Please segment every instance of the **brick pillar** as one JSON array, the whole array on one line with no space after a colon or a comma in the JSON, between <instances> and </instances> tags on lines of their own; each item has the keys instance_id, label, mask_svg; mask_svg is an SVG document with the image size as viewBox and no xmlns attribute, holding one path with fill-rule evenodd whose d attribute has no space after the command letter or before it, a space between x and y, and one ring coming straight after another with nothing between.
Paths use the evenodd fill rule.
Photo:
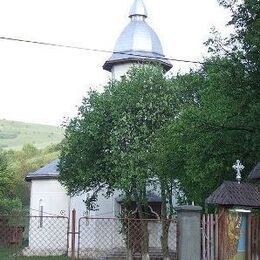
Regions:
<instances>
[{"instance_id":1,"label":"brick pillar","mask_svg":"<svg viewBox=\"0 0 260 260\"><path fill-rule=\"evenodd\" d=\"M178 225L178 246L177 251L179 260L201 260L201 214L202 208L198 206L181 206L176 208L177 213Z\"/></svg>"}]
</instances>

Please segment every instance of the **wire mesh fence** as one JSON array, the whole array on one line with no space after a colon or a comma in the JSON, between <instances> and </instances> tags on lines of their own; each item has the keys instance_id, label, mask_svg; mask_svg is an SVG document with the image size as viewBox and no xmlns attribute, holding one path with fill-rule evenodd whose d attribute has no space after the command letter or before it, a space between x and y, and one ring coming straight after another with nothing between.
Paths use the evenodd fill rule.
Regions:
<instances>
[{"instance_id":1,"label":"wire mesh fence","mask_svg":"<svg viewBox=\"0 0 260 260\"><path fill-rule=\"evenodd\" d=\"M170 259L176 259L177 237L177 226L176 219L172 220L164 220L130 219L108 218L88 218L84 217L79 220L78 233L78 257L82 259L140 259L145 255L149 255L150 259L156 260L162 259L167 256Z\"/></svg>"},{"instance_id":2,"label":"wire mesh fence","mask_svg":"<svg viewBox=\"0 0 260 260\"><path fill-rule=\"evenodd\" d=\"M33 256L64 256L68 254L68 246L69 240L68 236L69 228L69 219L65 217L53 216L17 216L0 216L0 259L22 259Z\"/></svg>"},{"instance_id":3,"label":"wire mesh fence","mask_svg":"<svg viewBox=\"0 0 260 260\"><path fill-rule=\"evenodd\" d=\"M177 224L176 219L163 221L161 220L122 219L116 218L90 218L84 217L74 222L77 226L74 233L72 231L69 218L60 216L0 216L0 259L38 259L38 257L49 259L55 256L55 259L69 259L72 254L72 238L74 234L75 238L74 242L75 252L79 259L86 259L90 260L99 259L105 259L110 260L115 259L119 260L124 259L140 259L145 255L149 255L151 260L159 260L166 256L170 259L176 259L177 237Z\"/></svg>"}]
</instances>

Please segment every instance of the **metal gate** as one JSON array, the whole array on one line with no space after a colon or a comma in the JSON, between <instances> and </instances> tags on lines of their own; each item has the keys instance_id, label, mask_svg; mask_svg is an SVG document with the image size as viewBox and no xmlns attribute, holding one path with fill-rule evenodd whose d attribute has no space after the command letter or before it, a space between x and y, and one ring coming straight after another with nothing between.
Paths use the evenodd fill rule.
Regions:
<instances>
[{"instance_id":1,"label":"metal gate","mask_svg":"<svg viewBox=\"0 0 260 260\"><path fill-rule=\"evenodd\" d=\"M177 226L176 217L172 220L141 219L111 218L93 218L83 217L79 219L78 228L78 257L85 259L120 259L141 258L142 255L149 254L150 259L162 259L163 255L167 255L172 259L176 259L177 237Z\"/></svg>"}]
</instances>

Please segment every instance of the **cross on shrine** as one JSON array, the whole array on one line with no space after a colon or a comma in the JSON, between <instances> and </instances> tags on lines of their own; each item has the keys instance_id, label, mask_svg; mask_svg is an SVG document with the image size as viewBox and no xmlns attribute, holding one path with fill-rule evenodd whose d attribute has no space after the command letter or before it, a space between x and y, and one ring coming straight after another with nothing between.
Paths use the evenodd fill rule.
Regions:
<instances>
[{"instance_id":1,"label":"cross on shrine","mask_svg":"<svg viewBox=\"0 0 260 260\"><path fill-rule=\"evenodd\" d=\"M232 168L236 170L237 174L236 172L236 179L238 182L239 184L241 180L241 171L245 168L241 163L239 159L238 161L237 159L236 164L234 164Z\"/></svg>"}]
</instances>

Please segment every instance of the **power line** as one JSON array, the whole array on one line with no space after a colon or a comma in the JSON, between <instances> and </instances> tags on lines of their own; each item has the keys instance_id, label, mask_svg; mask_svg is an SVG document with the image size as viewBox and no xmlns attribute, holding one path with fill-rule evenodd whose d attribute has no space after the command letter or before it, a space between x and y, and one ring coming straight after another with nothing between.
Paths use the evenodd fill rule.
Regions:
<instances>
[{"instance_id":1,"label":"power line","mask_svg":"<svg viewBox=\"0 0 260 260\"><path fill-rule=\"evenodd\" d=\"M35 41L17 38L15 38L0 36L0 40L13 41L28 43L33 44L48 46L55 47L67 48L80 50L92 52L107 53L112 54L127 55L133 57L144 58L148 58L152 60L154 59L167 60L176 62L180 62L198 64L203 65L204 63L205 62L180 59L170 57L152 56L146 55L132 54L132 53L112 51L103 49L99 49L82 47L69 45L65 44L49 43L50 42Z\"/></svg>"},{"instance_id":2,"label":"power line","mask_svg":"<svg viewBox=\"0 0 260 260\"><path fill-rule=\"evenodd\" d=\"M46 214L52 216L61 217L61 215L58 215L56 214L43 211L32 208L29 209L32 211L33 211Z\"/></svg>"}]
</instances>

